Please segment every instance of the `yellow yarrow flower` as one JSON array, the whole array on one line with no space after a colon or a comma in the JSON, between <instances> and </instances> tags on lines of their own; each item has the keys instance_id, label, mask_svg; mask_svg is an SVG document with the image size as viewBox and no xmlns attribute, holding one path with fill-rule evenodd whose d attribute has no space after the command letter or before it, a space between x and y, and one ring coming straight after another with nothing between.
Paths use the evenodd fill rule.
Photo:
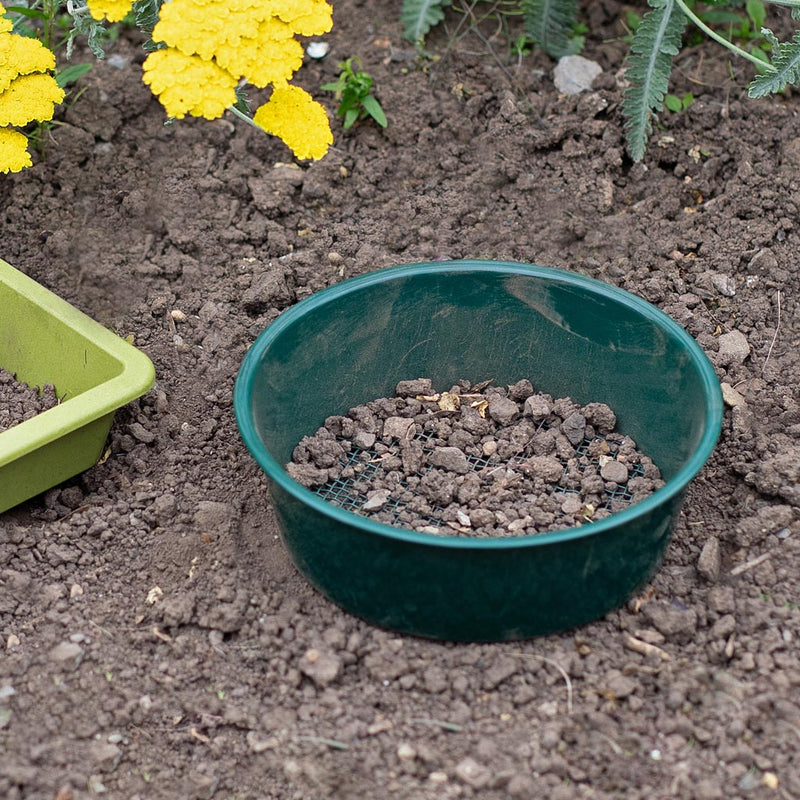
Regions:
<instances>
[{"instance_id":1,"label":"yellow yarrow flower","mask_svg":"<svg viewBox=\"0 0 800 800\"><path fill-rule=\"evenodd\" d=\"M183 118L186 114L211 119L219 118L228 107L235 103L237 78L210 61L194 56L189 56L173 48L167 48L150 53L143 64L143 80L157 96L169 115L178 118Z\"/></svg>"},{"instance_id":2,"label":"yellow yarrow flower","mask_svg":"<svg viewBox=\"0 0 800 800\"><path fill-rule=\"evenodd\" d=\"M294 153L298 159L320 159L325 155L333 140L327 115L323 106L317 102L305 91L299 87L289 86L274 89L269 101L257 109L253 117L254 122L268 132L280 138Z\"/></svg>"},{"instance_id":3,"label":"yellow yarrow flower","mask_svg":"<svg viewBox=\"0 0 800 800\"><path fill-rule=\"evenodd\" d=\"M132 0L87 0L87 6L92 17L97 20L107 19L110 22L118 22L124 19L130 12L133 4Z\"/></svg>"},{"instance_id":4,"label":"yellow yarrow flower","mask_svg":"<svg viewBox=\"0 0 800 800\"><path fill-rule=\"evenodd\" d=\"M241 78L262 89L270 85L273 89L271 99L255 113L254 121L267 131L279 137L301 158L322 158L333 140L325 109L306 92L287 84L303 62L303 48L296 36L321 35L332 28L332 8L326 0L170 0L162 5L152 36L153 40L167 45L167 49L152 52L144 62L144 81L158 97L170 115L179 118L187 113L212 119L219 116L236 102L235 86Z\"/></svg>"},{"instance_id":5,"label":"yellow yarrow flower","mask_svg":"<svg viewBox=\"0 0 800 800\"><path fill-rule=\"evenodd\" d=\"M17 172L32 165L31 157L27 149L28 139L21 131L12 130L7 126L22 126L34 121L44 122L53 118L55 104L63 101L64 93L52 75L46 73L55 68L55 56L40 41L13 33L13 23L3 16L6 12L4 6L0 4L0 173Z\"/></svg>"},{"instance_id":6,"label":"yellow yarrow flower","mask_svg":"<svg viewBox=\"0 0 800 800\"><path fill-rule=\"evenodd\" d=\"M33 121L46 121L52 119L54 112L54 104L63 102L64 92L57 84L54 78L46 74L37 73L29 75L22 75L13 80L9 88L0 95L0 125L9 125L22 126Z\"/></svg>"},{"instance_id":7,"label":"yellow yarrow flower","mask_svg":"<svg viewBox=\"0 0 800 800\"><path fill-rule=\"evenodd\" d=\"M286 23L274 18L262 22L258 27L257 36L250 38L242 38L236 46L222 44L218 47L215 54L216 60L219 65L234 75L246 77L249 83L261 88L271 85L285 85L302 64L303 58L303 47L293 36L292 30Z\"/></svg>"},{"instance_id":8,"label":"yellow yarrow flower","mask_svg":"<svg viewBox=\"0 0 800 800\"><path fill-rule=\"evenodd\" d=\"M5 32L0 32L0 92L5 91L16 77L38 72L45 72L55 68L55 58L53 53L38 40Z\"/></svg>"},{"instance_id":9,"label":"yellow yarrow flower","mask_svg":"<svg viewBox=\"0 0 800 800\"><path fill-rule=\"evenodd\" d=\"M332 6L325 0L266 0L272 14L289 24L296 34L303 36L317 36L329 32L332 27Z\"/></svg>"},{"instance_id":10,"label":"yellow yarrow flower","mask_svg":"<svg viewBox=\"0 0 800 800\"><path fill-rule=\"evenodd\" d=\"M0 127L0 173L17 172L32 165L31 157L27 150L28 141L26 136L18 131Z\"/></svg>"}]
</instances>

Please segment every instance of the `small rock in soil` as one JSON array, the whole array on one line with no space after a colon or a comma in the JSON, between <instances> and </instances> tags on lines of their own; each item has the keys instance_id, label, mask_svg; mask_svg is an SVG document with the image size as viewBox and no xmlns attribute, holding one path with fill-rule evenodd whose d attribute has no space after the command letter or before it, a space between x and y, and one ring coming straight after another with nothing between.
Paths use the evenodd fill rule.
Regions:
<instances>
[{"instance_id":1,"label":"small rock in soil","mask_svg":"<svg viewBox=\"0 0 800 800\"><path fill-rule=\"evenodd\" d=\"M390 496L390 491L385 489L375 491L368 494L367 498L362 507L362 511L367 512L379 510L385 506Z\"/></svg>"},{"instance_id":2,"label":"small rock in soil","mask_svg":"<svg viewBox=\"0 0 800 800\"><path fill-rule=\"evenodd\" d=\"M78 643L64 641L54 647L49 654L51 661L66 664L72 662L73 665L77 665L83 655L83 650Z\"/></svg>"},{"instance_id":3,"label":"small rock in soil","mask_svg":"<svg viewBox=\"0 0 800 800\"><path fill-rule=\"evenodd\" d=\"M519 415L520 411L518 404L511 399L497 395L493 395L488 402L488 411L491 418L497 423L502 426L507 425Z\"/></svg>"},{"instance_id":4,"label":"small rock in soil","mask_svg":"<svg viewBox=\"0 0 800 800\"><path fill-rule=\"evenodd\" d=\"M414 421L410 419L401 417L390 417L384 421L383 430L383 435L384 439L390 439L405 440L410 439L413 434L414 425Z\"/></svg>"},{"instance_id":5,"label":"small rock in soil","mask_svg":"<svg viewBox=\"0 0 800 800\"><path fill-rule=\"evenodd\" d=\"M574 95L591 89L593 81L602 73L602 68L598 63L577 55L570 55L560 58L554 70L554 83L559 92L568 95Z\"/></svg>"},{"instance_id":6,"label":"small rock in soil","mask_svg":"<svg viewBox=\"0 0 800 800\"><path fill-rule=\"evenodd\" d=\"M342 666L342 661L333 651L311 648L302 657L299 664L300 671L309 677L318 685L324 687L329 685L338 676Z\"/></svg>"},{"instance_id":7,"label":"small rock in soil","mask_svg":"<svg viewBox=\"0 0 800 800\"><path fill-rule=\"evenodd\" d=\"M718 538L711 536L704 545L698 560L698 570L701 575L712 582L716 582L719 576L721 564L720 544Z\"/></svg>"},{"instance_id":8,"label":"small rock in soil","mask_svg":"<svg viewBox=\"0 0 800 800\"><path fill-rule=\"evenodd\" d=\"M455 773L458 778L465 783L475 789L480 789L487 785L491 779L491 773L488 768L468 756L458 763L455 768Z\"/></svg>"},{"instance_id":9,"label":"small rock in soil","mask_svg":"<svg viewBox=\"0 0 800 800\"><path fill-rule=\"evenodd\" d=\"M627 483L629 475L628 468L624 463L612 459L603 464L600 470L601 477L605 480L621 484Z\"/></svg>"},{"instance_id":10,"label":"small rock in soil","mask_svg":"<svg viewBox=\"0 0 800 800\"><path fill-rule=\"evenodd\" d=\"M445 469L460 474L466 474L469 470L469 464L465 453L457 447L441 447L434 450L430 455L428 460L431 465Z\"/></svg>"},{"instance_id":11,"label":"small rock in soil","mask_svg":"<svg viewBox=\"0 0 800 800\"><path fill-rule=\"evenodd\" d=\"M399 397L415 397L420 395L425 396L429 396L433 395L433 388L431 380L427 378L420 378L420 379L401 381L396 385L395 394Z\"/></svg>"},{"instance_id":12,"label":"small rock in soil","mask_svg":"<svg viewBox=\"0 0 800 800\"><path fill-rule=\"evenodd\" d=\"M724 366L732 364L741 364L750 354L750 346L745 336L740 332L735 330L728 333L720 335L718 339L718 348L717 358L720 364Z\"/></svg>"}]
</instances>

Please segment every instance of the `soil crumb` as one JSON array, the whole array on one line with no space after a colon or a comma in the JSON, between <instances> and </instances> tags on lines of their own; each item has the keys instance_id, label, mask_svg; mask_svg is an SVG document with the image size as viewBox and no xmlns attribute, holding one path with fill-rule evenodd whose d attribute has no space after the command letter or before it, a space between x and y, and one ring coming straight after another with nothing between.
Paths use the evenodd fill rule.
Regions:
<instances>
[{"instance_id":1,"label":"soil crumb","mask_svg":"<svg viewBox=\"0 0 800 800\"><path fill-rule=\"evenodd\" d=\"M436 392L428 378L398 382L394 397L378 399L350 409L346 415L330 416L313 435L304 437L295 448L287 470L294 479L336 505L383 523L433 534L493 537L532 535L600 520L645 498L664 485L657 465L638 449L632 438L616 430L616 414L604 403L578 404L568 397L556 398L536 390L527 378L507 387L461 381L446 391Z\"/></svg>"}]
</instances>

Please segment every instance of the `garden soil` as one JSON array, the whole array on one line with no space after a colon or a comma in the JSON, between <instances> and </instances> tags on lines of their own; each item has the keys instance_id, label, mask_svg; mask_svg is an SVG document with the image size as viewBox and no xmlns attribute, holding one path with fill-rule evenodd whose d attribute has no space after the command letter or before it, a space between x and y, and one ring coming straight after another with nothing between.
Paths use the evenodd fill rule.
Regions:
<instances>
[{"instance_id":1,"label":"garden soil","mask_svg":"<svg viewBox=\"0 0 800 800\"><path fill-rule=\"evenodd\" d=\"M326 60L308 64L299 80L312 91L337 75L336 62L357 54L373 78L390 126L334 124L336 144L320 162L296 164L282 144L234 120L185 120L165 127L163 111L140 81L141 44L125 33L71 95L32 170L0 178L1 256L143 350L156 364L156 388L117 414L103 459L83 475L0 516L0 797L36 800L107 798L405 798L695 799L800 797L800 610L800 321L798 317L800 148L800 100L795 93L753 102L745 97L750 70L707 43L687 48L678 60L672 90L696 96L687 112L663 115L644 161L634 166L624 152L622 114L624 35L613 0L585 4L590 31L584 53L604 68L591 91L567 98L554 89L551 61L538 52L516 59L493 22L472 30L455 11L428 42L425 59L401 39L397 2L340 0ZM464 257L523 260L586 274L644 297L676 319L705 349L725 387L726 409L719 446L691 487L661 570L626 606L576 630L530 641L495 644L437 643L378 629L332 606L294 570L279 538L262 474L239 440L230 402L238 365L259 332L294 302L348 277L400 263Z\"/></svg>"}]
</instances>

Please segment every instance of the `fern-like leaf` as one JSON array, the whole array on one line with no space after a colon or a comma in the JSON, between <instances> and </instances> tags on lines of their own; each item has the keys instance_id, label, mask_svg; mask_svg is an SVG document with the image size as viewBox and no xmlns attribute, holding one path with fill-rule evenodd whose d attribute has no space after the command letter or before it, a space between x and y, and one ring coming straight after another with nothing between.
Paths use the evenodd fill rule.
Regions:
<instances>
[{"instance_id":1,"label":"fern-like leaf","mask_svg":"<svg viewBox=\"0 0 800 800\"><path fill-rule=\"evenodd\" d=\"M450 5L450 0L403 0L401 15L401 20L403 27L403 38L416 44L422 42L430 29L439 23L444 19L444 8Z\"/></svg>"},{"instance_id":2,"label":"fern-like leaf","mask_svg":"<svg viewBox=\"0 0 800 800\"><path fill-rule=\"evenodd\" d=\"M635 162L641 161L645 153L648 137L652 130L652 116L663 109L664 97L668 89L672 59L680 50L682 35L688 20L674 0L647 0L653 9L645 14L634 36L626 76L631 83L625 93L622 110L626 118L625 129L629 153Z\"/></svg>"},{"instance_id":3,"label":"fern-like leaf","mask_svg":"<svg viewBox=\"0 0 800 800\"><path fill-rule=\"evenodd\" d=\"M577 0L523 0L522 4L524 27L533 42L553 58L576 53L576 49L572 33L577 21Z\"/></svg>"},{"instance_id":4,"label":"fern-like leaf","mask_svg":"<svg viewBox=\"0 0 800 800\"><path fill-rule=\"evenodd\" d=\"M800 31L796 32L792 42L779 42L770 29L762 28L761 33L772 44L772 64L775 69L775 72L766 72L757 76L749 86L748 93L751 98L757 98L784 90L788 84L800 84Z\"/></svg>"}]
</instances>

